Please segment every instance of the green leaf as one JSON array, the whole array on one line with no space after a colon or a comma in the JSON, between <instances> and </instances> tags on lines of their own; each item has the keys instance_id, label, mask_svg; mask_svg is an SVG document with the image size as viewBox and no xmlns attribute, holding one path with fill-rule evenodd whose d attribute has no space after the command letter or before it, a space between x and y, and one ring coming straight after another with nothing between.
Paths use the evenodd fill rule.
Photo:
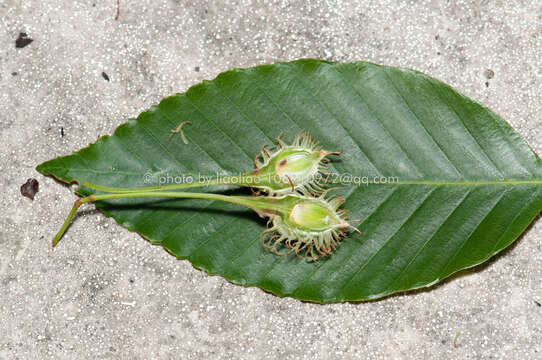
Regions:
<instances>
[{"instance_id":1,"label":"green leaf","mask_svg":"<svg viewBox=\"0 0 542 360\"><path fill-rule=\"evenodd\" d=\"M146 176L185 174L234 174L250 170L262 143L271 142L281 132L291 138L304 128L327 149L345 151L332 165L337 173L366 177L370 185L346 185L341 191L353 219L363 218L359 227L364 236L353 233L343 240L334 253L314 264L292 256L278 256L262 248L258 238L266 223L249 210L210 200L171 200L127 199L96 203L97 207L120 224L212 274L219 274L234 283L259 287L274 294L323 303L372 299L403 291L431 285L462 269L482 263L512 243L542 209L542 163L514 130L497 115L439 81L414 71L376 65L364 62L332 63L308 59L228 71L209 81L193 86L185 93L169 97L118 128L113 136L105 136L77 153L41 164L36 170L67 182L87 182L116 187L142 187ZM189 145L177 139L167 143L170 132L180 121L192 121L184 129ZM397 177L400 182L389 184L374 183L382 177ZM79 187L79 194L88 195L91 189Z\"/></svg>"}]
</instances>

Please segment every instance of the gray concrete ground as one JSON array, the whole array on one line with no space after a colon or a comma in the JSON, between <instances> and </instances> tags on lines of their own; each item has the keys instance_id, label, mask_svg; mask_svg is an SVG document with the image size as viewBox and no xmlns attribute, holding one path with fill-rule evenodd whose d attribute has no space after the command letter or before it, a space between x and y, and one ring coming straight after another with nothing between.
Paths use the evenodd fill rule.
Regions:
<instances>
[{"instance_id":1,"label":"gray concrete ground","mask_svg":"<svg viewBox=\"0 0 542 360\"><path fill-rule=\"evenodd\" d=\"M163 98L230 68L307 57L344 61L361 59L419 69L452 85L498 112L522 135L538 154L542 154L542 3L533 0L417 1L396 0L370 1L200 1L160 0L120 1L119 19L115 20L117 1L71 0L0 0L0 303L0 359L87 358L116 359L180 358L185 359L353 359L357 358L508 359L542 359L542 221L536 222L515 245L489 263L432 289L368 303L320 305L279 298L255 288L243 288L193 268L188 261L180 261L91 209L75 222L59 247L53 250L49 242L75 199L69 189L35 172L34 167L42 161L76 151ZM37 177L42 187L33 202L19 194L19 187L28 177ZM35 41L23 48L15 49L15 40L22 31ZM457 348L452 345L458 332Z\"/></svg>"}]
</instances>

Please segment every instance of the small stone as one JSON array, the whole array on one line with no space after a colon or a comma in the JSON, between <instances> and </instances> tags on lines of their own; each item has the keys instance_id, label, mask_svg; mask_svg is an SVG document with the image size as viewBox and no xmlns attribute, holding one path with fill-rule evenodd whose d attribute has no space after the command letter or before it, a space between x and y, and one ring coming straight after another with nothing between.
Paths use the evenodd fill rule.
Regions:
<instances>
[{"instance_id":1,"label":"small stone","mask_svg":"<svg viewBox=\"0 0 542 360\"><path fill-rule=\"evenodd\" d=\"M15 41L15 47L18 48L23 48L33 42L33 39L29 38L26 33L24 33L20 32L18 37Z\"/></svg>"},{"instance_id":2,"label":"small stone","mask_svg":"<svg viewBox=\"0 0 542 360\"><path fill-rule=\"evenodd\" d=\"M489 69L487 69L484 71L484 75L487 79L491 79L493 78L495 74L493 70Z\"/></svg>"},{"instance_id":3,"label":"small stone","mask_svg":"<svg viewBox=\"0 0 542 360\"><path fill-rule=\"evenodd\" d=\"M39 190L39 182L35 179L31 178L26 181L27 182L22 185L21 184L20 190L22 195L29 198L33 200L35 195Z\"/></svg>"}]
</instances>

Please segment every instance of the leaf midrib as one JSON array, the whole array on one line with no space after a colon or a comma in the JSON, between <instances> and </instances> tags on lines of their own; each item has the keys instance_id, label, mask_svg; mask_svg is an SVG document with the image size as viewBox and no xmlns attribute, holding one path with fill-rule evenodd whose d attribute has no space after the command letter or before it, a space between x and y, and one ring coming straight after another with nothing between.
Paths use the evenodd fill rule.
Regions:
<instances>
[{"instance_id":1,"label":"leaf midrib","mask_svg":"<svg viewBox=\"0 0 542 360\"><path fill-rule=\"evenodd\" d=\"M367 184L372 185L421 185L444 186L473 186L496 185L542 185L542 179L538 180L506 180L484 181L429 181L422 180L402 181L386 184L375 183L373 182Z\"/></svg>"},{"instance_id":2,"label":"leaf midrib","mask_svg":"<svg viewBox=\"0 0 542 360\"><path fill-rule=\"evenodd\" d=\"M405 181L401 181L388 184L370 183L368 184L375 185L421 185L444 186L473 186L496 185L542 185L542 179L538 180L511 180L505 181L501 180L495 181L455 181L451 182L443 181L425 181L421 180Z\"/></svg>"},{"instance_id":3,"label":"leaf midrib","mask_svg":"<svg viewBox=\"0 0 542 360\"><path fill-rule=\"evenodd\" d=\"M360 185L415 185L447 186L472 186L495 185L542 185L542 179L538 180L507 180L485 181L430 181L420 180L404 181L385 183L368 182ZM117 170L102 170L87 168L71 168L59 166L49 166L48 169L59 169L72 171L85 172L100 173L104 174L111 173L120 173L128 175L145 175L146 172L132 172ZM195 175L187 173L186 175ZM348 186L348 183L344 184Z\"/></svg>"}]
</instances>

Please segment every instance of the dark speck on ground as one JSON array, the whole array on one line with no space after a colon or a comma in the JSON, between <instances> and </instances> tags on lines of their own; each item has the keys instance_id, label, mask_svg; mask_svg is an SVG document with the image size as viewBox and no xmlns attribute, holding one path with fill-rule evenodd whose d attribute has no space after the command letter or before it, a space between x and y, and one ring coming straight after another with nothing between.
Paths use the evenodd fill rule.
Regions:
<instances>
[{"instance_id":1,"label":"dark speck on ground","mask_svg":"<svg viewBox=\"0 0 542 360\"><path fill-rule=\"evenodd\" d=\"M487 69L484 71L484 75L487 79L491 79L493 78L495 74L493 70L489 69Z\"/></svg>"},{"instance_id":2,"label":"dark speck on ground","mask_svg":"<svg viewBox=\"0 0 542 360\"><path fill-rule=\"evenodd\" d=\"M22 32L20 32L18 37L15 41L15 47L18 48L23 48L25 47L34 41L31 37L30 39L27 34Z\"/></svg>"}]
</instances>

